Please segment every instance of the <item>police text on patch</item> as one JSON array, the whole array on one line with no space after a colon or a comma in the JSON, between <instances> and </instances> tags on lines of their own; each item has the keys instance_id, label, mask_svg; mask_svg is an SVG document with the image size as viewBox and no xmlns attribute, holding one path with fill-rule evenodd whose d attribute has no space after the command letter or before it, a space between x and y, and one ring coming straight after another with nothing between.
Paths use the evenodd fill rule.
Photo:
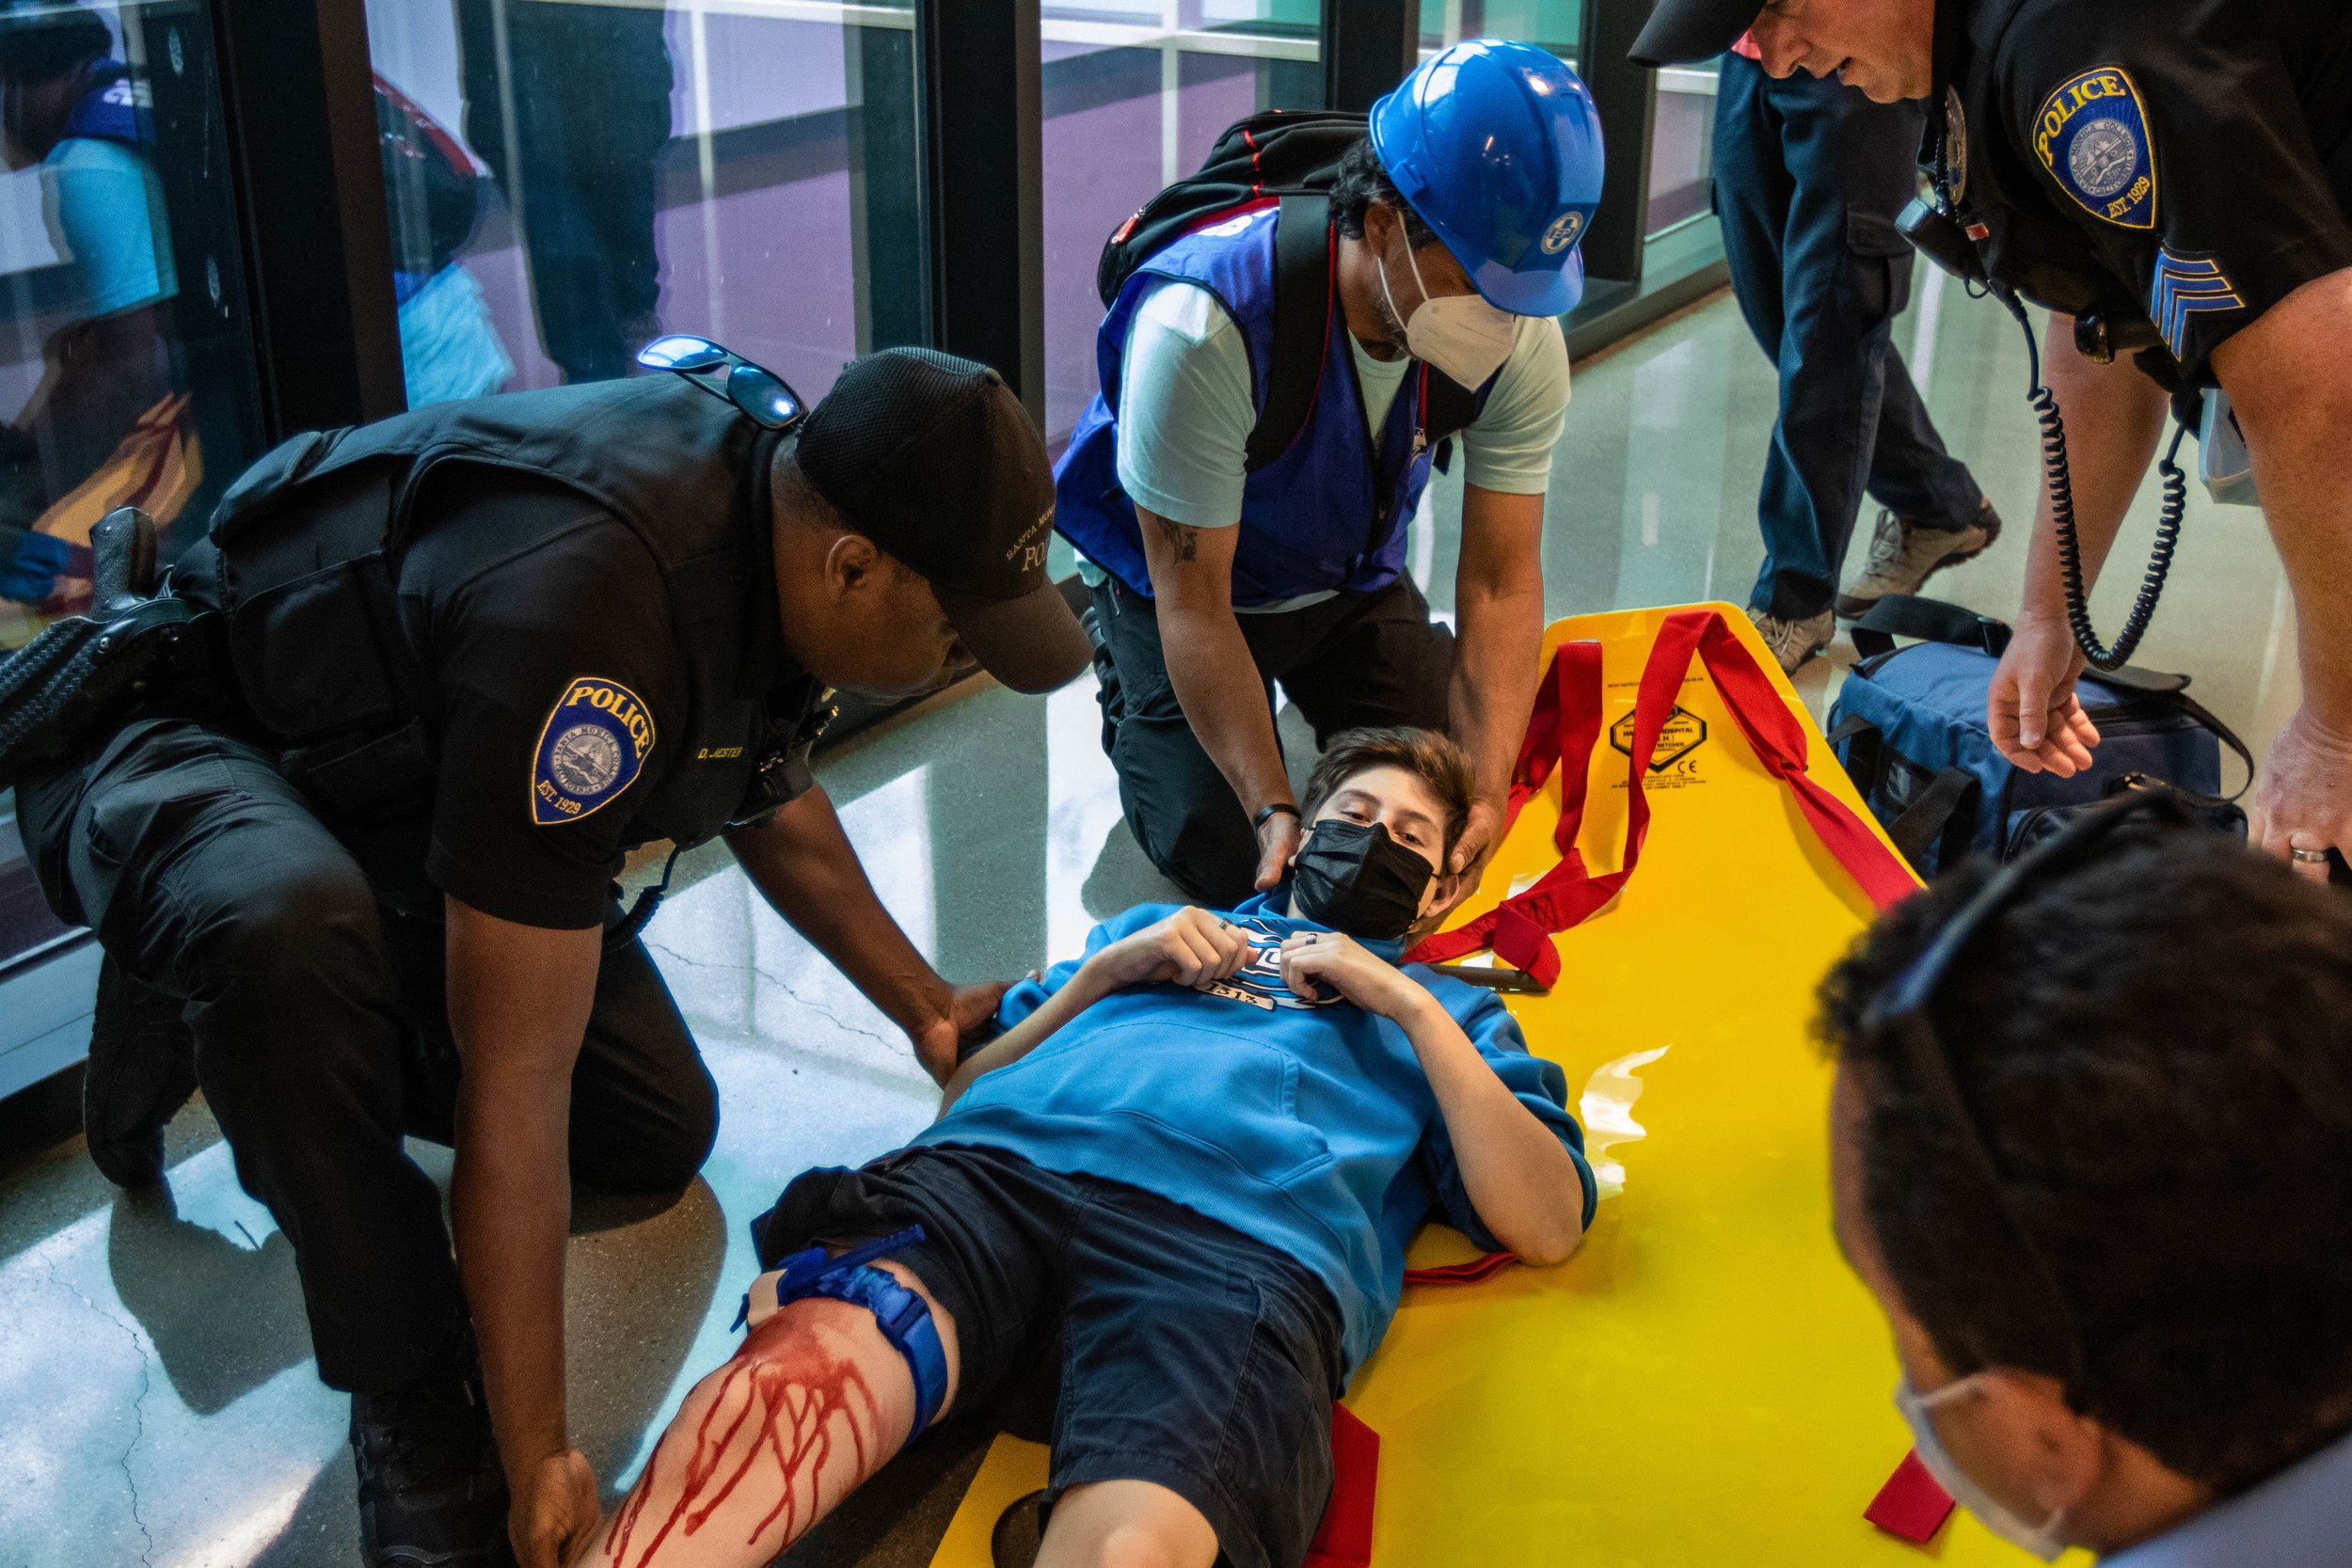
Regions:
<instances>
[{"instance_id":1,"label":"police text on patch","mask_svg":"<svg viewBox=\"0 0 2352 1568\"><path fill-rule=\"evenodd\" d=\"M578 820L596 811L627 788L642 769L655 744L655 729L649 709L628 687L602 677L582 676L570 680L544 723L534 752L530 795L533 823L550 825Z\"/></svg>"}]
</instances>

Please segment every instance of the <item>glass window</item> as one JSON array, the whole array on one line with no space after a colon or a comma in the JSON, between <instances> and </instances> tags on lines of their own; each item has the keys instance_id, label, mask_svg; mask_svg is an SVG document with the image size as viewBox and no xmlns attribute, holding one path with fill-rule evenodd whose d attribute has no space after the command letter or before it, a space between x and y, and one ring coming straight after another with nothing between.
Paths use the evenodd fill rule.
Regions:
<instances>
[{"instance_id":1,"label":"glass window","mask_svg":"<svg viewBox=\"0 0 2352 1568\"><path fill-rule=\"evenodd\" d=\"M259 405L207 5L201 0L128 0L128 4L55 5L0 14L0 96L6 97L5 172L0 172L0 650L22 645L53 619L88 608L88 530L116 506L139 505L159 523L167 560L199 533L215 499L259 449ZM69 937L41 903L18 843L11 793L0 797L0 975ZM0 1051L15 1044L0 1021Z\"/></svg>"},{"instance_id":2,"label":"glass window","mask_svg":"<svg viewBox=\"0 0 2352 1568\"><path fill-rule=\"evenodd\" d=\"M915 145L913 3L759 7L665 6L659 0L462 0L437 5L370 0L369 23L385 151L405 366L410 404L630 373L634 350L663 330L704 333L781 373L808 399L822 397L846 361L873 348L922 341L927 294Z\"/></svg>"},{"instance_id":3,"label":"glass window","mask_svg":"<svg viewBox=\"0 0 2352 1568\"><path fill-rule=\"evenodd\" d=\"M1575 66L1582 17L1583 0L1421 0L1420 23L1421 47L1424 56L1466 38L1497 38L1539 44Z\"/></svg>"},{"instance_id":4,"label":"glass window","mask_svg":"<svg viewBox=\"0 0 2352 1568\"><path fill-rule=\"evenodd\" d=\"M1718 65L1711 60L1698 66L1662 69L1659 71L1654 111L1646 230L1654 236L1711 211L1709 188Z\"/></svg>"},{"instance_id":5,"label":"glass window","mask_svg":"<svg viewBox=\"0 0 2352 1568\"><path fill-rule=\"evenodd\" d=\"M1316 108L1322 100L1317 0L1048 0L1041 6L1043 138L1042 177L1046 436L1057 455L1097 387L1093 340L1104 310L1094 286L1096 264L1105 237L1162 186L1193 171L1229 124L1265 108Z\"/></svg>"}]
</instances>

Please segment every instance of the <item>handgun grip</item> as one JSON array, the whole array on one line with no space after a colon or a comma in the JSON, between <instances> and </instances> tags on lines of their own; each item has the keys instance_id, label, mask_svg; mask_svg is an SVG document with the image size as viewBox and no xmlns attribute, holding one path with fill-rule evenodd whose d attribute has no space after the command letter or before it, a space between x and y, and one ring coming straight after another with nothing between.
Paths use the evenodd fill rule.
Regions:
<instances>
[{"instance_id":1,"label":"handgun grip","mask_svg":"<svg viewBox=\"0 0 2352 1568\"><path fill-rule=\"evenodd\" d=\"M153 594L156 578L156 528L151 518L135 507L116 509L90 529L94 619L106 620L124 614Z\"/></svg>"}]
</instances>

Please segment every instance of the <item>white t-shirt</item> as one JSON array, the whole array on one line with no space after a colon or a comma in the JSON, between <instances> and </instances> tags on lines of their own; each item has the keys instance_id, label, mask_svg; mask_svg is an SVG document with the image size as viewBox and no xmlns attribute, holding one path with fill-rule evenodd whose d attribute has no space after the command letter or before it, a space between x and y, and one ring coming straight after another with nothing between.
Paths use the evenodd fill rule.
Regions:
<instances>
[{"instance_id":1,"label":"white t-shirt","mask_svg":"<svg viewBox=\"0 0 2352 1568\"><path fill-rule=\"evenodd\" d=\"M1237 527L1245 484L1247 438L1257 419L1248 349L1238 326L1211 293L1195 285L1169 280L1152 291L1136 309L1124 348L1116 468L1122 488L1137 504L1185 527ZM1517 341L1480 416L1459 434L1467 483L1499 493L1528 494L1545 491L1570 390L1569 363L1561 328L1553 318L1521 318ZM1370 431L1378 433L1414 359L1402 354L1381 361L1347 333Z\"/></svg>"}]
</instances>

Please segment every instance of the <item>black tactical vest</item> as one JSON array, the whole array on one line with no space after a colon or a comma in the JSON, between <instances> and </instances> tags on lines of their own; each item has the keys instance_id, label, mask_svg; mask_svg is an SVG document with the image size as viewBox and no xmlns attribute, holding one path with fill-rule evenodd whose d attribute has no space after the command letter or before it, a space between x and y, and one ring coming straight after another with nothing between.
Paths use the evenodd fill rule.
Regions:
<instances>
[{"instance_id":1,"label":"black tactical vest","mask_svg":"<svg viewBox=\"0 0 2352 1568\"><path fill-rule=\"evenodd\" d=\"M255 716L278 743L286 774L331 814L370 814L413 794L439 770L433 684L401 628L396 594L400 556L421 523L414 506L422 481L446 463L532 475L574 489L624 522L650 551L663 578L686 678L689 718L679 742L654 762L629 804L624 844L668 838L688 846L773 807L806 784L805 752L823 718L818 683L761 654L761 616L771 614L773 589L753 509L763 432L729 405L673 377L613 381L440 404L364 426L299 435L262 456L225 495L213 518L227 660Z\"/></svg>"}]
</instances>

